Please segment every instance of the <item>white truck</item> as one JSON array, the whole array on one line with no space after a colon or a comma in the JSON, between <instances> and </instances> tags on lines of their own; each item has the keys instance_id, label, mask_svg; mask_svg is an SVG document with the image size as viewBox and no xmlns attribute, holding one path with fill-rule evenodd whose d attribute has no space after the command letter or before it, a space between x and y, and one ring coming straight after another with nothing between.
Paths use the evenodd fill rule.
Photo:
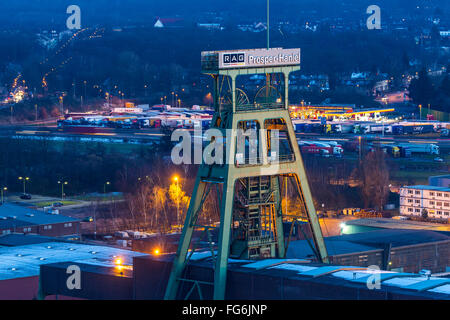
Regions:
<instances>
[{"instance_id":1,"label":"white truck","mask_svg":"<svg viewBox=\"0 0 450 320\"><path fill-rule=\"evenodd\" d=\"M437 155L439 154L439 146L434 144L420 143L406 143L402 144L399 144L398 147L410 150L411 153L424 153L428 154Z\"/></svg>"}]
</instances>

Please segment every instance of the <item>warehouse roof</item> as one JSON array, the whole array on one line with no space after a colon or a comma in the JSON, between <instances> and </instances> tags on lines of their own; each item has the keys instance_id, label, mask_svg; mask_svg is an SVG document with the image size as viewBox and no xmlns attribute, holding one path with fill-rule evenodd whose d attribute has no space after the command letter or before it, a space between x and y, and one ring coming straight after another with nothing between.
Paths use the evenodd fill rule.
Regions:
<instances>
[{"instance_id":1,"label":"warehouse roof","mask_svg":"<svg viewBox=\"0 0 450 320\"><path fill-rule=\"evenodd\" d=\"M234 275L230 277L231 285L239 285L236 281L249 278L258 279L259 285L254 290L265 290L262 288L274 288L273 292L265 292L266 296L279 299L284 286L288 286L289 290L284 291L293 294L293 288L299 286L306 297L312 293L317 297L327 298L327 292L321 288L334 286L329 296L333 296L336 288L344 288L349 290L338 291L337 295L342 294L340 299L348 299L350 295L350 288L356 288L367 289L367 283L371 283L375 276L380 280L382 295L375 299L386 299L386 292L395 292L404 297L411 295L417 297L437 299L450 299L450 279L433 276L428 277L417 274L382 270L365 267L332 265L315 263L310 263L297 259L267 259L256 261L234 260L229 258L228 271ZM212 259L206 251L198 254L204 253L205 258L189 262L191 266L191 276L195 275L196 280L204 280L209 277L204 268L213 269ZM150 261L163 259L171 261L170 254L162 257L149 256L136 258L136 260L144 259ZM234 272L243 273L244 277L238 275ZM194 271L196 267L200 267L199 272ZM282 295L285 300L290 297ZM290 281L276 280L280 278ZM144 264L145 268L151 266ZM311 287L311 283L316 284ZM291 295L291 299L296 297Z\"/></svg>"},{"instance_id":2,"label":"warehouse roof","mask_svg":"<svg viewBox=\"0 0 450 320\"><path fill-rule=\"evenodd\" d=\"M27 245L10 247L0 247L0 280L12 279L39 275L39 269L41 264L47 264L70 261L74 263L81 263L100 266L110 267L115 265L114 260L119 256L123 262L123 265L132 265L132 257L137 256L146 255L141 253L111 247L64 242L57 242L53 241Z\"/></svg>"},{"instance_id":3,"label":"warehouse roof","mask_svg":"<svg viewBox=\"0 0 450 320\"><path fill-rule=\"evenodd\" d=\"M4 204L0 206L0 221L14 221L18 223L22 221L22 225L35 225L54 224L58 223L75 222L80 220L73 218L67 216L56 214L48 214L43 211L30 208L18 205L8 203L4 203Z\"/></svg>"},{"instance_id":4,"label":"warehouse roof","mask_svg":"<svg viewBox=\"0 0 450 320\"><path fill-rule=\"evenodd\" d=\"M335 237L327 237L324 238L327 249L329 255L337 255L348 254L356 252L362 252L369 251L377 249L376 247L357 243L353 243L344 239L335 239ZM309 258L315 256L310 246L306 240L297 240L295 241L291 241L288 248L287 255L288 258L303 259Z\"/></svg>"},{"instance_id":5,"label":"warehouse roof","mask_svg":"<svg viewBox=\"0 0 450 320\"><path fill-rule=\"evenodd\" d=\"M348 220L343 223L346 225L365 226L378 228L389 229L400 229L425 230L442 231L449 230L448 225L444 225L442 224L425 222L408 220L396 220L388 218L361 218L363 219Z\"/></svg>"},{"instance_id":6,"label":"warehouse roof","mask_svg":"<svg viewBox=\"0 0 450 320\"><path fill-rule=\"evenodd\" d=\"M430 178L450 178L450 174L446 174L448 175L443 175L433 176L428 177Z\"/></svg>"},{"instance_id":7,"label":"warehouse roof","mask_svg":"<svg viewBox=\"0 0 450 320\"><path fill-rule=\"evenodd\" d=\"M331 256L355 253L381 249L390 244L394 247L398 247L431 242L450 240L450 236L439 232L424 230L409 230L388 229L384 230L377 230L368 232L342 235L324 238L328 253ZM287 253L287 258L304 259L312 257L314 254L310 246L306 240L297 240L290 243Z\"/></svg>"},{"instance_id":8,"label":"warehouse roof","mask_svg":"<svg viewBox=\"0 0 450 320\"><path fill-rule=\"evenodd\" d=\"M390 229L385 229L383 230L377 230L368 232L343 235L341 236L331 237L334 242L342 241L355 243L361 245L365 245L374 247L378 247L381 245L390 244L394 247L433 242L450 240L450 236L443 233L426 230L412 230Z\"/></svg>"}]
</instances>

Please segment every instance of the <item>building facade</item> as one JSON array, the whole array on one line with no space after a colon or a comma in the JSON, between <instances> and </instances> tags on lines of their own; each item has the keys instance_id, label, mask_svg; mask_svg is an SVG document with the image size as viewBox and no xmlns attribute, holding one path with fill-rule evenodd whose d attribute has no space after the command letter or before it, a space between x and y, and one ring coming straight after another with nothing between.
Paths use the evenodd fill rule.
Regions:
<instances>
[{"instance_id":1,"label":"building facade","mask_svg":"<svg viewBox=\"0 0 450 320\"><path fill-rule=\"evenodd\" d=\"M415 216L419 217L422 216L425 210L429 218L448 220L450 217L450 188L421 185L415 186L405 186L400 189L400 214L407 216Z\"/></svg>"},{"instance_id":2,"label":"building facade","mask_svg":"<svg viewBox=\"0 0 450 320\"><path fill-rule=\"evenodd\" d=\"M17 233L26 234L34 234L52 237L78 236L80 232L80 221L81 220L66 216L57 214L52 214L39 210L25 207L8 203L0 205L0 236Z\"/></svg>"}]
</instances>

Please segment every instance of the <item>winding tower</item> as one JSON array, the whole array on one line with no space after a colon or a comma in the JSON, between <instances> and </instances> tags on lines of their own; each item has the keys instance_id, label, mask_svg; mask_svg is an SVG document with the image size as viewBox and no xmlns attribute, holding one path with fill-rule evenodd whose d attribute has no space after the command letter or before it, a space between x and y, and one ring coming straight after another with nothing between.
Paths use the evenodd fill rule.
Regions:
<instances>
[{"instance_id":1,"label":"winding tower","mask_svg":"<svg viewBox=\"0 0 450 320\"><path fill-rule=\"evenodd\" d=\"M303 217L308 223L312 237L311 247L318 262L328 262L327 252L313 202L302 159L288 109L289 81L289 73L300 70L300 49L271 48L263 49L202 52L202 72L212 77L214 84L214 114L211 127L227 137L221 144L226 150L223 163L204 164L200 165L176 255L173 264L165 295L166 299L184 298L179 295L180 284L192 286L189 294L197 287L201 298L201 285L214 286L213 299L225 299L228 259L250 259L285 258L293 224L299 217ZM214 187L220 210L220 226L217 246L211 246L212 262L214 266L214 280L210 283L200 283L187 277L185 269L195 250L190 246L194 230L203 228L208 235L211 227L198 225L198 219L206 198ZM293 215L283 214L282 201L283 187L285 192L288 180L296 192L300 203L300 211ZM245 91L246 85L239 86L237 82L240 77L254 80L256 93L254 99L250 99ZM256 136L253 142L241 134L249 129L255 129ZM282 219L292 221L290 232L285 232ZM251 152L252 145L256 152Z\"/></svg>"}]
</instances>

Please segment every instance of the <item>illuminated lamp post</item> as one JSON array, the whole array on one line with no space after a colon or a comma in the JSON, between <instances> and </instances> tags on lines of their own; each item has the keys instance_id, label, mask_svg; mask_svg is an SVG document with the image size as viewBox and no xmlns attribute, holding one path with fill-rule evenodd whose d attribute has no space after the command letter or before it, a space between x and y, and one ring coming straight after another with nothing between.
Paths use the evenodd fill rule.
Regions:
<instances>
[{"instance_id":1,"label":"illuminated lamp post","mask_svg":"<svg viewBox=\"0 0 450 320\"><path fill-rule=\"evenodd\" d=\"M177 225L179 225L179 197L177 194ZM177 193L179 189L179 178L180 177L176 176L172 179L176 182L177 186Z\"/></svg>"},{"instance_id":2,"label":"illuminated lamp post","mask_svg":"<svg viewBox=\"0 0 450 320\"><path fill-rule=\"evenodd\" d=\"M25 195L26 191L26 182L30 180L30 178L28 177L19 177L18 180L22 180L23 182L23 192Z\"/></svg>"},{"instance_id":3,"label":"illuminated lamp post","mask_svg":"<svg viewBox=\"0 0 450 320\"><path fill-rule=\"evenodd\" d=\"M67 181L61 182L63 181L58 181L58 184L61 184L61 199L63 202L64 196L64 185L68 185L68 182Z\"/></svg>"},{"instance_id":4,"label":"illuminated lamp post","mask_svg":"<svg viewBox=\"0 0 450 320\"><path fill-rule=\"evenodd\" d=\"M106 186L111 184L110 183L108 180L104 185L104 192L106 195Z\"/></svg>"},{"instance_id":5,"label":"illuminated lamp post","mask_svg":"<svg viewBox=\"0 0 450 320\"><path fill-rule=\"evenodd\" d=\"M8 190L7 187L2 187L1 190L1 204L5 203L4 202L4 192L6 192Z\"/></svg>"}]
</instances>

